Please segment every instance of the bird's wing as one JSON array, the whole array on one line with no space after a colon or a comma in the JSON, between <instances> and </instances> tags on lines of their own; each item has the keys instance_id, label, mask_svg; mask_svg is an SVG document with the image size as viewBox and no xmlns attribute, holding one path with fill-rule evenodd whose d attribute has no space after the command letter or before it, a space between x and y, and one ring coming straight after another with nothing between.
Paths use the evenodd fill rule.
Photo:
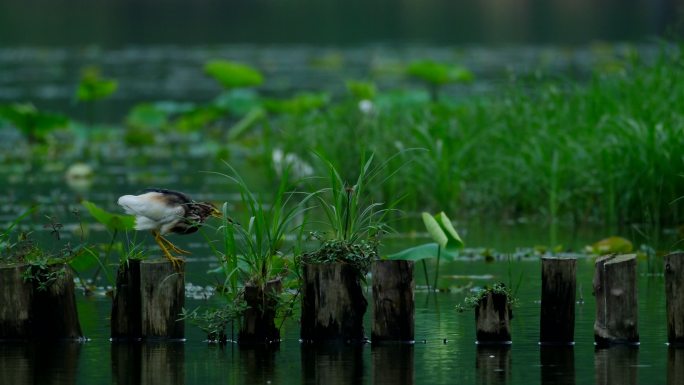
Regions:
<instances>
[{"instance_id":1,"label":"bird's wing","mask_svg":"<svg viewBox=\"0 0 684 385\"><path fill-rule=\"evenodd\" d=\"M127 214L138 216L142 216L159 223L167 223L183 217L186 208L182 205L173 204L169 205L166 201L163 194L158 192L149 192L141 195L124 195L118 199L118 204L124 209Z\"/></svg>"}]
</instances>

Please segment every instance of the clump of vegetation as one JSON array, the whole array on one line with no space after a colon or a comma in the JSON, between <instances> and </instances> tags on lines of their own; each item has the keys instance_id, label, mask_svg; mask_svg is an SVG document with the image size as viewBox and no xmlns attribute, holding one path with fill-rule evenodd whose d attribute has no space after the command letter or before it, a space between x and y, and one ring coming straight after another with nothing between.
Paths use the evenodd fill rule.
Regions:
<instances>
[{"instance_id":1,"label":"clump of vegetation","mask_svg":"<svg viewBox=\"0 0 684 385\"><path fill-rule=\"evenodd\" d=\"M509 306L514 307L518 305L518 300L507 286L502 283L495 283L490 287L486 287L472 295L466 297L463 303L456 305L456 310L459 312L463 312L467 310L471 310L477 308L483 299L490 294L504 295Z\"/></svg>"}]
</instances>

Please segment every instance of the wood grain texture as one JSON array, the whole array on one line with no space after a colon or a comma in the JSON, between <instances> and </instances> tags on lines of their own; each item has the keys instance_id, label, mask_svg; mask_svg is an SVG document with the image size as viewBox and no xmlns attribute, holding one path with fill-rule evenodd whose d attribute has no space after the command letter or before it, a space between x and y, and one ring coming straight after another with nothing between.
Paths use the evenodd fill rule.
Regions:
<instances>
[{"instance_id":1,"label":"wood grain texture","mask_svg":"<svg viewBox=\"0 0 684 385\"><path fill-rule=\"evenodd\" d=\"M667 321L668 341L670 345L684 346L684 253L679 252L667 255L664 260L665 268L665 288Z\"/></svg>"},{"instance_id":2,"label":"wood grain texture","mask_svg":"<svg viewBox=\"0 0 684 385\"><path fill-rule=\"evenodd\" d=\"M396 341L414 341L414 322L415 314L414 291L415 284L414 277L414 262L399 260L384 260L374 262L372 270L373 312L373 318L371 339L373 343Z\"/></svg>"},{"instance_id":3,"label":"wood grain texture","mask_svg":"<svg viewBox=\"0 0 684 385\"><path fill-rule=\"evenodd\" d=\"M594 326L595 343L599 346L605 346L617 344L639 344L638 321L637 288L636 275L636 254L630 254L626 255L614 255L602 257L596 261L593 287L596 298L596 318Z\"/></svg>"},{"instance_id":4,"label":"wood grain texture","mask_svg":"<svg viewBox=\"0 0 684 385\"><path fill-rule=\"evenodd\" d=\"M507 296L502 293L495 293L489 292L486 296L481 299L478 305L475 309L476 321L476 336L478 344L509 344L511 341L510 319L512 318L512 312L508 303Z\"/></svg>"},{"instance_id":5,"label":"wood grain texture","mask_svg":"<svg viewBox=\"0 0 684 385\"><path fill-rule=\"evenodd\" d=\"M574 343L576 284L576 259L542 258L542 282L540 324L540 344L570 344Z\"/></svg>"}]
</instances>

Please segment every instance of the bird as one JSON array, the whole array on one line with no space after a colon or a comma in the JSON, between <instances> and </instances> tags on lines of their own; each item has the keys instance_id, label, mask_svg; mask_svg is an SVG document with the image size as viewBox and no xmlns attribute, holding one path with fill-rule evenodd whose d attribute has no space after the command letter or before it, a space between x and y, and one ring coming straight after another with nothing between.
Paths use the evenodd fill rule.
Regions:
<instances>
[{"instance_id":1,"label":"bird","mask_svg":"<svg viewBox=\"0 0 684 385\"><path fill-rule=\"evenodd\" d=\"M122 207L127 214L135 216L135 229L139 231L151 230L155 240L165 256L173 265L176 271L180 271L185 261L181 258L173 256L171 252L179 254L191 254L187 251L179 248L163 236L170 233L183 234L195 233L208 217L221 217L222 213L211 202L196 202L184 193L166 189L145 189L141 195L124 195L118 198L117 204Z\"/></svg>"}]
</instances>

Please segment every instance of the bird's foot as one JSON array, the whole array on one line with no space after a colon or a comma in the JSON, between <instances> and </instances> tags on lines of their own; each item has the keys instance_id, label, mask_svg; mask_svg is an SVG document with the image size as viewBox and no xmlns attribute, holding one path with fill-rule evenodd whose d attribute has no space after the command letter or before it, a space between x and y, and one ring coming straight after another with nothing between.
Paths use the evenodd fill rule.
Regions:
<instances>
[{"instance_id":1,"label":"bird's foot","mask_svg":"<svg viewBox=\"0 0 684 385\"><path fill-rule=\"evenodd\" d=\"M174 270L179 273L182 273L184 269L183 269L185 262L185 260L181 258L175 257L171 255L166 255L167 259L170 261L173 266Z\"/></svg>"},{"instance_id":2,"label":"bird's foot","mask_svg":"<svg viewBox=\"0 0 684 385\"><path fill-rule=\"evenodd\" d=\"M164 244L169 251L174 252L179 254L183 254L187 255L192 254L188 251L180 248L175 245L167 239L161 236L159 236L159 240L164 243Z\"/></svg>"}]
</instances>

